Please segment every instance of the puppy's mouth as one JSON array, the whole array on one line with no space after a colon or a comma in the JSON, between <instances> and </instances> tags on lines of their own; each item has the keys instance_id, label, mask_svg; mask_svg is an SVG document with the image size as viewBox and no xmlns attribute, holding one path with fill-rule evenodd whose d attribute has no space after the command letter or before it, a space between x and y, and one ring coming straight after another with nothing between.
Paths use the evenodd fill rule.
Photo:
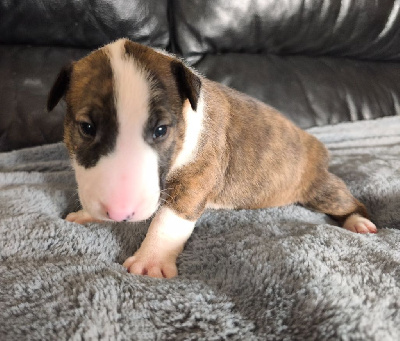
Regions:
<instances>
[{"instance_id":1,"label":"puppy's mouth","mask_svg":"<svg viewBox=\"0 0 400 341\"><path fill-rule=\"evenodd\" d=\"M93 200L93 197L86 201L85 198L80 198L83 210L92 216L95 220L118 222L137 222L146 220L152 217L157 211L162 204L163 200L160 195L144 199L137 203L126 204L126 201L120 205L113 205L112 203L107 205L102 203L101 200Z\"/></svg>"}]
</instances>

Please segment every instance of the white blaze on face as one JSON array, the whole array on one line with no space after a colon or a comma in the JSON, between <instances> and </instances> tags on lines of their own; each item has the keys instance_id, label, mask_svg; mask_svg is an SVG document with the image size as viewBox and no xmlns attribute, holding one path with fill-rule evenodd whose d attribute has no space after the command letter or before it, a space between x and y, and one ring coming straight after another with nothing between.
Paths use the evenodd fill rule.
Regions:
<instances>
[{"instance_id":1,"label":"white blaze on face","mask_svg":"<svg viewBox=\"0 0 400 341\"><path fill-rule=\"evenodd\" d=\"M139 68L136 62L125 53L124 40L119 40L106 47L114 77L114 88L115 104L119 129L117 136L115 148L109 155L101 157L99 161L94 167L87 169L74 163L80 199L84 209L95 218L104 219L137 221L149 218L157 209L160 194L157 153L144 141L143 132L148 118L149 108L150 85L143 70Z\"/></svg>"}]
</instances>

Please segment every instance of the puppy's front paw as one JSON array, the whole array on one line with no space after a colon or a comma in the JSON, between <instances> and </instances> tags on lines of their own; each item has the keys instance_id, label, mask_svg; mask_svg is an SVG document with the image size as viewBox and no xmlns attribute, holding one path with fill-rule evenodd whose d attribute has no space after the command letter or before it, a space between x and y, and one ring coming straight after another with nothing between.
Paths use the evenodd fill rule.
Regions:
<instances>
[{"instance_id":1,"label":"puppy's front paw","mask_svg":"<svg viewBox=\"0 0 400 341\"><path fill-rule=\"evenodd\" d=\"M76 223L80 224L84 224L92 222L101 222L101 220L98 220L92 217L90 214L83 210L80 210L80 211L69 213L65 219L67 221Z\"/></svg>"},{"instance_id":2,"label":"puppy's front paw","mask_svg":"<svg viewBox=\"0 0 400 341\"><path fill-rule=\"evenodd\" d=\"M177 276L178 273L175 261L175 257L163 257L152 254L147 254L139 249L134 255L126 259L123 265L130 273L134 274L143 275L147 275L151 277L160 278L171 278Z\"/></svg>"},{"instance_id":3,"label":"puppy's front paw","mask_svg":"<svg viewBox=\"0 0 400 341\"><path fill-rule=\"evenodd\" d=\"M362 217L358 214L354 214L349 217L346 220L343 226L346 229L353 232L366 234L367 233L377 233L377 229L374 223L372 223L369 219Z\"/></svg>"}]
</instances>

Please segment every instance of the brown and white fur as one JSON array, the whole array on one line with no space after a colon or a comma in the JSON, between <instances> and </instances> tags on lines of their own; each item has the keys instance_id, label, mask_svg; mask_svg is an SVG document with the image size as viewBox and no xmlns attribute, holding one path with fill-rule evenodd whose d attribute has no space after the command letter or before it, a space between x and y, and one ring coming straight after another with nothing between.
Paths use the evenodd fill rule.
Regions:
<instances>
[{"instance_id":1,"label":"brown and white fur","mask_svg":"<svg viewBox=\"0 0 400 341\"><path fill-rule=\"evenodd\" d=\"M177 275L176 260L193 230L196 222L206 208L253 209L297 203L332 216L350 231L361 233L376 232L376 227L368 218L364 205L354 198L341 180L328 171L328 154L324 146L315 138L297 127L275 110L250 97L200 76L175 57L138 44L122 38L93 52L86 57L63 68L49 93L48 110L52 110L62 97L66 99L65 140L76 176L79 196L83 210L68 215L66 220L82 224L93 221L139 221L154 216L145 239L137 252L123 264L131 273L170 278Z\"/></svg>"}]
</instances>

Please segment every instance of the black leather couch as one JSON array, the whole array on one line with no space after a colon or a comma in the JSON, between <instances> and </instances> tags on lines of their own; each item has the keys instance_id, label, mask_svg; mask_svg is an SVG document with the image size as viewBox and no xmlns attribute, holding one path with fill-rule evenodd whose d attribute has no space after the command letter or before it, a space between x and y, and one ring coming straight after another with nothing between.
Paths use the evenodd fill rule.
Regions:
<instances>
[{"instance_id":1,"label":"black leather couch","mask_svg":"<svg viewBox=\"0 0 400 341\"><path fill-rule=\"evenodd\" d=\"M308 127L399 114L400 107L400 0L355 0L343 1L331 0L287 1L265 0L131 0L48 0L44 1L26 0L0 0L0 151L4 151L60 141L62 136L63 105L50 114L45 111L46 96L57 73L63 64L81 57L91 50L120 37L126 37L144 44L165 49L182 56L204 75L250 94L277 108L304 129Z\"/></svg>"}]
</instances>

